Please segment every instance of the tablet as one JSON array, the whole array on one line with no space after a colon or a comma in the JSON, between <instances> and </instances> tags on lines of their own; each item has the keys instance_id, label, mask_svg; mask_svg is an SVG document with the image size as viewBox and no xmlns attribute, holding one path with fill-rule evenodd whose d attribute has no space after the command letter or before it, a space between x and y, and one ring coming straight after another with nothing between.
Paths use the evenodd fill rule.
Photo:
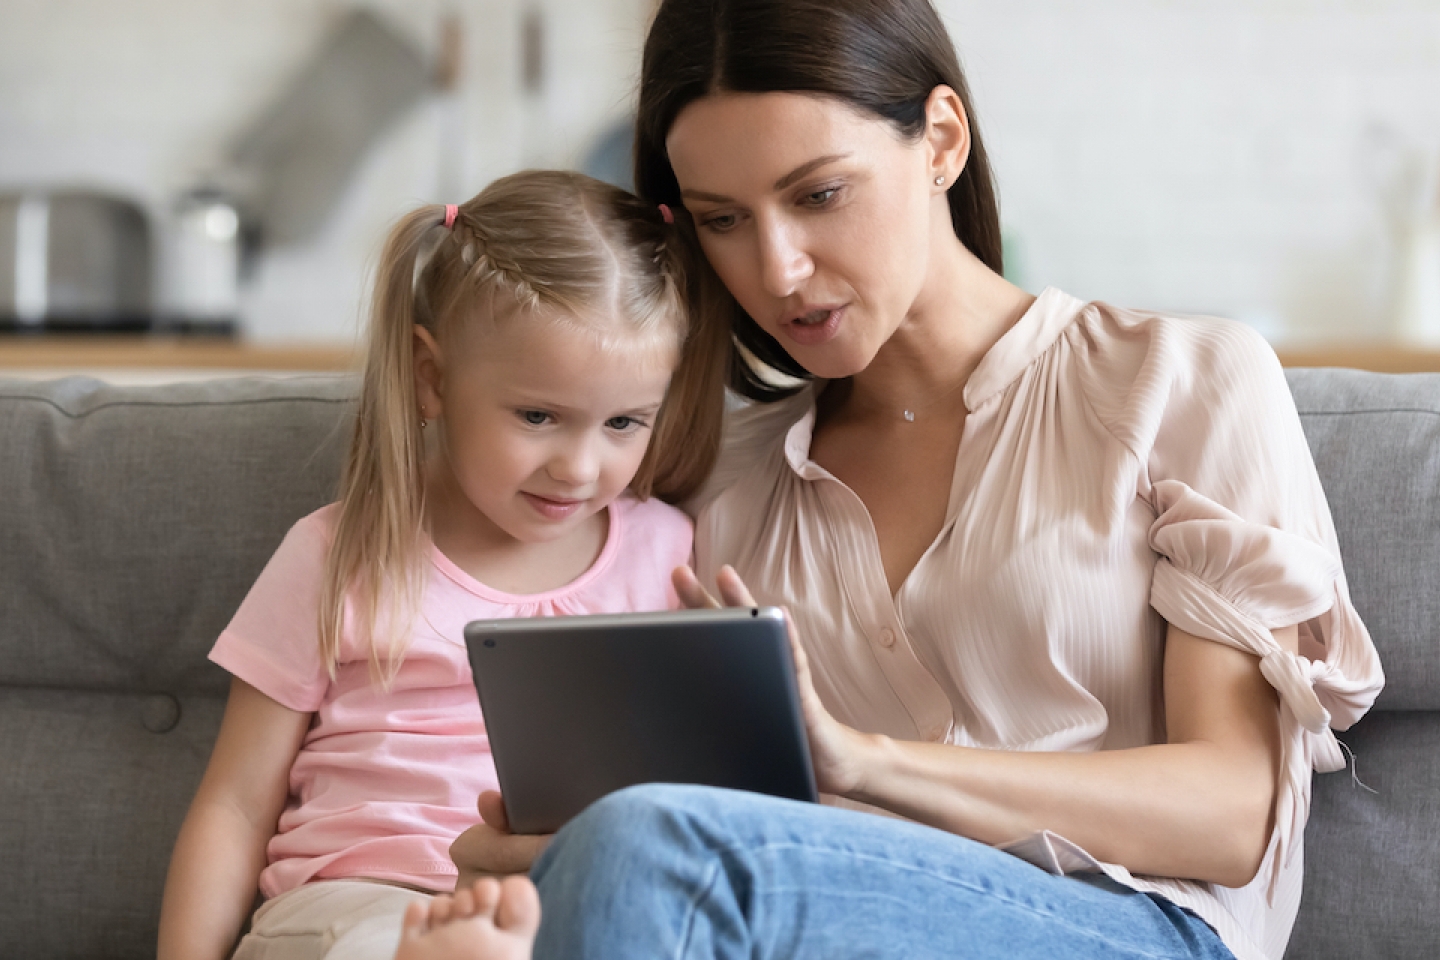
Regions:
<instances>
[{"instance_id":1,"label":"tablet","mask_svg":"<svg viewBox=\"0 0 1440 960\"><path fill-rule=\"evenodd\" d=\"M727 608L656 613L472 621L464 630L469 657L511 829L518 833L552 833L596 799L620 788L646 782L689 783L741 789L809 802L818 798L798 697L793 661L783 615L777 608Z\"/></svg>"}]
</instances>

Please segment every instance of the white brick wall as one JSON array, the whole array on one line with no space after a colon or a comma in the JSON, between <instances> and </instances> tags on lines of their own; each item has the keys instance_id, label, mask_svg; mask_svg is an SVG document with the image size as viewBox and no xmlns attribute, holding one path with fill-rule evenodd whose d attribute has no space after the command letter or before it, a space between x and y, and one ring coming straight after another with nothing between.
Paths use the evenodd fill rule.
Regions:
<instances>
[{"instance_id":1,"label":"white brick wall","mask_svg":"<svg viewBox=\"0 0 1440 960\"><path fill-rule=\"evenodd\" d=\"M1280 338L1385 334L1395 239L1379 202L1385 171L1400 168L1408 151L1440 174L1440 4L1430 0L1004 0L939 0L973 84L979 117L998 169L1004 218L1023 282L1130 305L1241 316ZM158 213L217 156L231 135L281 88L346 4L327 0L0 0L0 189L38 183L96 183L138 195ZM371 0L393 23L432 50L441 11L453 8L466 22L466 82L454 104L430 103L407 118L361 166L342 205L314 245L267 254L243 302L247 332L260 339L345 339L355 331L367 266L390 219L415 203L466 197L493 177L525 165L573 165L604 125L623 113L635 81L645 0ZM527 1L548 13L550 83L538 98L519 91L518 12Z\"/></svg>"}]
</instances>

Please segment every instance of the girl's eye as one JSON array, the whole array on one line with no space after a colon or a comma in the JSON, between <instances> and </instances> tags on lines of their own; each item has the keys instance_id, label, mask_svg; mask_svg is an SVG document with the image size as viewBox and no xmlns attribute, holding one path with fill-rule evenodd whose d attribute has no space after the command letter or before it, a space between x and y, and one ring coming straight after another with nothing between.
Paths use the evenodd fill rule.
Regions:
<instances>
[{"instance_id":1,"label":"girl's eye","mask_svg":"<svg viewBox=\"0 0 1440 960\"><path fill-rule=\"evenodd\" d=\"M543 411L537 410L521 410L517 413L523 421L529 425L534 426L541 426L548 422L550 418L548 414Z\"/></svg>"},{"instance_id":2,"label":"girl's eye","mask_svg":"<svg viewBox=\"0 0 1440 960\"><path fill-rule=\"evenodd\" d=\"M617 416L607 420L605 425L609 429L616 432L630 432L643 426L642 422L635 418L628 416Z\"/></svg>"}]
</instances>

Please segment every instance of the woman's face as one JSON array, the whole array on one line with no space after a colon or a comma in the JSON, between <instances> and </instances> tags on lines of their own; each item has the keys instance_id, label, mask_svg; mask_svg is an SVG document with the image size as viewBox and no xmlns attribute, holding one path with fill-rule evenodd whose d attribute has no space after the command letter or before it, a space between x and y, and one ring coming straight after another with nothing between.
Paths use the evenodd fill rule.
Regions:
<instances>
[{"instance_id":1,"label":"woman's face","mask_svg":"<svg viewBox=\"0 0 1440 960\"><path fill-rule=\"evenodd\" d=\"M704 253L739 305L803 367L823 379L850 376L864 369L916 306L929 271L937 210L952 238L943 186L934 183L939 160L927 139L907 143L885 120L868 117L838 100L793 93L726 94L699 99L680 112L667 137L667 150L687 208L694 217Z\"/></svg>"}]
</instances>

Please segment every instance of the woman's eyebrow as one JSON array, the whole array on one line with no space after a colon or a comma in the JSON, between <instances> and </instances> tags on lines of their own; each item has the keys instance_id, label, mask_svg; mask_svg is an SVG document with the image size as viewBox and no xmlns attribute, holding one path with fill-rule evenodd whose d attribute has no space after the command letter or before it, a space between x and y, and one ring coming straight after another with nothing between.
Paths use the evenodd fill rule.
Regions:
<instances>
[{"instance_id":1,"label":"woman's eyebrow","mask_svg":"<svg viewBox=\"0 0 1440 960\"><path fill-rule=\"evenodd\" d=\"M806 162L777 180L772 189L779 191L786 188L813 171L828 164L848 158L851 154L833 154L816 158ZM734 202L732 197L695 190L682 190L682 197L719 203Z\"/></svg>"},{"instance_id":2,"label":"woman's eyebrow","mask_svg":"<svg viewBox=\"0 0 1440 960\"><path fill-rule=\"evenodd\" d=\"M820 157L803 164L781 178L775 184L773 189L777 191L784 189L819 167L847 158L850 154L834 154Z\"/></svg>"}]
</instances>

